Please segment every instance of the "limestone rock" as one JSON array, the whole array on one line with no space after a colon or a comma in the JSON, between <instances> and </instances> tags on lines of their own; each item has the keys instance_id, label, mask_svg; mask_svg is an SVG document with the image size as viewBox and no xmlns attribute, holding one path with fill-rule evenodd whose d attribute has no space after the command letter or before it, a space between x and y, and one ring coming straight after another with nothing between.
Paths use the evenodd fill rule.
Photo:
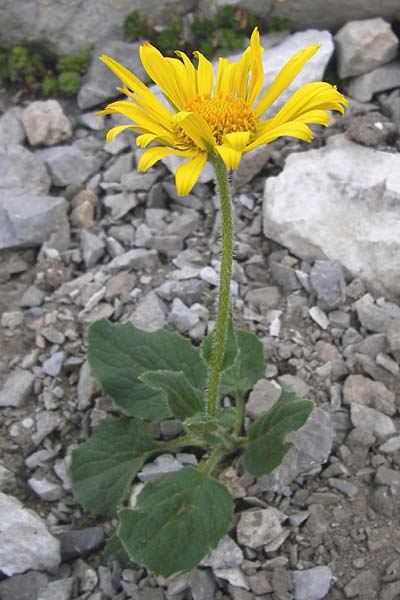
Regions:
<instances>
[{"instance_id":1,"label":"limestone rock","mask_svg":"<svg viewBox=\"0 0 400 600\"><path fill-rule=\"evenodd\" d=\"M0 512L2 516L0 523L1 542L0 549L0 569L4 574L9 576L18 573L22 573L30 569L44 570L52 572L58 568L60 561L60 553L59 542L49 533L45 524L37 514L30 510L25 509L16 498L0 493Z\"/></svg>"},{"instance_id":2,"label":"limestone rock","mask_svg":"<svg viewBox=\"0 0 400 600\"><path fill-rule=\"evenodd\" d=\"M50 178L45 166L38 156L35 155L25 148L16 144L11 144L4 146L0 146L0 190L27 189L31 193L39 193L46 194L50 188L51 182Z\"/></svg>"},{"instance_id":3,"label":"limestone rock","mask_svg":"<svg viewBox=\"0 0 400 600\"><path fill-rule=\"evenodd\" d=\"M25 132L21 120L22 108L19 106L14 106L3 113L0 117L0 145L17 144L22 144L25 139Z\"/></svg>"},{"instance_id":4,"label":"limestone rock","mask_svg":"<svg viewBox=\"0 0 400 600\"><path fill-rule=\"evenodd\" d=\"M329 139L326 148L291 155L287 158L284 170L276 177L268 178L265 185L264 208L264 234L291 250L296 255L308 261L325 258L338 261L354 275L361 277L373 292L379 294L400 295L400 280L396 275L400 268L400 241L397 233L400 227L400 212L398 200L400 196L400 156L363 147L346 140L343 136L334 136Z\"/></svg>"},{"instance_id":5,"label":"limestone rock","mask_svg":"<svg viewBox=\"0 0 400 600\"><path fill-rule=\"evenodd\" d=\"M36 155L44 162L50 174L54 186L63 187L70 185L78 185L86 181L97 169L100 166L98 160L92 155L85 154L77 145L63 145L61 146L55 146L42 150L37 151Z\"/></svg>"},{"instance_id":6,"label":"limestone rock","mask_svg":"<svg viewBox=\"0 0 400 600\"><path fill-rule=\"evenodd\" d=\"M380 18L352 21L343 26L336 34L334 38L336 49L336 53L338 64L338 76L343 79L352 76L364 74L372 70L393 60L396 56L398 45L398 40L391 28L389 23Z\"/></svg>"},{"instance_id":7,"label":"limestone rock","mask_svg":"<svg viewBox=\"0 0 400 600\"><path fill-rule=\"evenodd\" d=\"M400 86L400 61L394 61L377 68L365 74L352 78L348 84L346 90L349 96L360 102L369 102L376 93L396 88Z\"/></svg>"},{"instance_id":8,"label":"limestone rock","mask_svg":"<svg viewBox=\"0 0 400 600\"><path fill-rule=\"evenodd\" d=\"M28 370L17 368L9 375L0 391L0 407L10 406L19 407L22 405L29 396L31 392L34 380L34 375Z\"/></svg>"},{"instance_id":9,"label":"limestone rock","mask_svg":"<svg viewBox=\"0 0 400 600\"><path fill-rule=\"evenodd\" d=\"M64 113L61 106L57 100L49 100L45 101L35 101L29 104L22 113L22 121L30 146L42 145L51 146L65 141L71 138L72 134L72 130L70 122Z\"/></svg>"}]
</instances>

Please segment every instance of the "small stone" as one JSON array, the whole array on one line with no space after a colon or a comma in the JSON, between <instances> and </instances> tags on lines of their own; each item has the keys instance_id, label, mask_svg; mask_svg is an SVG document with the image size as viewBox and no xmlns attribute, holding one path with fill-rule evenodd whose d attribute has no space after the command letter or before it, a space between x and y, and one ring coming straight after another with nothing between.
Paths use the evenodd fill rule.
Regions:
<instances>
[{"instance_id":1,"label":"small stone","mask_svg":"<svg viewBox=\"0 0 400 600\"><path fill-rule=\"evenodd\" d=\"M328 592L333 576L329 567L325 566L319 566L302 571L293 571L294 596L294 600L321 600L325 598Z\"/></svg>"},{"instance_id":2,"label":"small stone","mask_svg":"<svg viewBox=\"0 0 400 600\"><path fill-rule=\"evenodd\" d=\"M290 374L286 374L279 377L278 378L279 383L284 391L294 393L300 400L306 397L310 391L311 388L304 381L298 377Z\"/></svg>"},{"instance_id":3,"label":"small stone","mask_svg":"<svg viewBox=\"0 0 400 600\"><path fill-rule=\"evenodd\" d=\"M70 122L64 113L61 106L57 100L49 100L45 101L35 101L30 103L22 112L22 120L29 143L32 146L42 145L51 146L69 140L72 136L72 130Z\"/></svg>"},{"instance_id":4,"label":"small stone","mask_svg":"<svg viewBox=\"0 0 400 600\"><path fill-rule=\"evenodd\" d=\"M157 251L138 248L139 249L133 249L125 253L114 258L106 267L106 269L112 272L120 271L126 269L140 270L143 269L152 269L158 266L158 256Z\"/></svg>"},{"instance_id":5,"label":"small stone","mask_svg":"<svg viewBox=\"0 0 400 600\"><path fill-rule=\"evenodd\" d=\"M24 508L16 498L0 493L0 513L2 517L0 524L1 542L0 549L0 570L8 576L24 572L30 569L46 570L52 572L58 568L60 561L59 543L54 537L50 535L42 519L32 511Z\"/></svg>"},{"instance_id":6,"label":"small stone","mask_svg":"<svg viewBox=\"0 0 400 600\"><path fill-rule=\"evenodd\" d=\"M275 509L269 508L267 509L253 510L245 511L241 513L237 529L237 535L239 543L250 548L258 548L261 546L267 545L272 542L282 534L281 520L278 515L279 511Z\"/></svg>"},{"instance_id":7,"label":"small stone","mask_svg":"<svg viewBox=\"0 0 400 600\"><path fill-rule=\"evenodd\" d=\"M84 262L87 269L92 268L99 260L103 255L106 247L105 243L101 238L94 234L88 231L84 230L81 233L81 249Z\"/></svg>"},{"instance_id":8,"label":"small stone","mask_svg":"<svg viewBox=\"0 0 400 600\"><path fill-rule=\"evenodd\" d=\"M334 36L338 66L338 74L341 79L366 73L381 65L388 63L396 57L398 46L398 40L391 28L390 24L381 18L347 22Z\"/></svg>"},{"instance_id":9,"label":"small stone","mask_svg":"<svg viewBox=\"0 0 400 600\"><path fill-rule=\"evenodd\" d=\"M309 308L309 314L313 321L314 321L318 324L321 329L325 330L327 329L329 324L329 320L327 316L323 310L317 306L316 306Z\"/></svg>"},{"instance_id":10,"label":"small stone","mask_svg":"<svg viewBox=\"0 0 400 600\"><path fill-rule=\"evenodd\" d=\"M43 364L42 367L44 373L53 377L57 377L59 374L62 368L65 356L65 353L62 351L53 353Z\"/></svg>"},{"instance_id":11,"label":"small stone","mask_svg":"<svg viewBox=\"0 0 400 600\"><path fill-rule=\"evenodd\" d=\"M338 490L350 498L355 498L359 492L359 488L350 482L343 479L335 478L329 478L328 483L332 488Z\"/></svg>"},{"instance_id":12,"label":"small stone","mask_svg":"<svg viewBox=\"0 0 400 600\"><path fill-rule=\"evenodd\" d=\"M224 579L228 581L231 585L235 587L239 587L243 588L247 590L249 589L249 585L245 576L239 567L234 567L230 568L224 568L214 569L214 573L216 577Z\"/></svg>"},{"instance_id":13,"label":"small stone","mask_svg":"<svg viewBox=\"0 0 400 600\"><path fill-rule=\"evenodd\" d=\"M246 403L246 412L252 419L256 419L271 409L280 397L282 390L276 383L261 379L255 385Z\"/></svg>"},{"instance_id":14,"label":"small stone","mask_svg":"<svg viewBox=\"0 0 400 600\"><path fill-rule=\"evenodd\" d=\"M379 452L385 454L390 454L398 452L400 449L400 436L395 436L386 441L386 442L379 447Z\"/></svg>"},{"instance_id":15,"label":"small stone","mask_svg":"<svg viewBox=\"0 0 400 600\"><path fill-rule=\"evenodd\" d=\"M265 594L269 594L273 592L273 589L269 580L265 572L260 571L254 575L250 575L247 577L249 584L251 590L257 595Z\"/></svg>"},{"instance_id":16,"label":"small stone","mask_svg":"<svg viewBox=\"0 0 400 600\"><path fill-rule=\"evenodd\" d=\"M4 312L1 317L1 327L13 329L19 327L23 322L24 317L22 312L18 311L12 311L8 312Z\"/></svg>"},{"instance_id":17,"label":"small stone","mask_svg":"<svg viewBox=\"0 0 400 600\"><path fill-rule=\"evenodd\" d=\"M206 566L211 567L214 569L236 567L241 565L244 559L242 549L226 534L219 542L217 547L208 554L201 562L201 566Z\"/></svg>"},{"instance_id":18,"label":"small stone","mask_svg":"<svg viewBox=\"0 0 400 600\"><path fill-rule=\"evenodd\" d=\"M168 474L177 472L183 468L182 463L175 459L175 457L169 454L165 454L157 457L152 463L146 464L137 476L140 481L154 483L158 483L164 479Z\"/></svg>"},{"instance_id":19,"label":"small stone","mask_svg":"<svg viewBox=\"0 0 400 600\"><path fill-rule=\"evenodd\" d=\"M344 589L345 594L346 598L352 598L358 596L359 598L363 598L372 597L373 592L377 592L379 588L379 581L376 575L371 569L367 571L362 571L347 584Z\"/></svg>"},{"instance_id":20,"label":"small stone","mask_svg":"<svg viewBox=\"0 0 400 600\"><path fill-rule=\"evenodd\" d=\"M19 106L15 106L3 112L3 113L0 117L0 145L7 145L11 144L16 145L23 144L25 140L25 132L21 120L22 108Z\"/></svg>"},{"instance_id":21,"label":"small stone","mask_svg":"<svg viewBox=\"0 0 400 600\"><path fill-rule=\"evenodd\" d=\"M301 287L301 283L296 273L296 270L282 263L271 260L270 265L272 276L275 282L285 290L290 292L298 289Z\"/></svg>"},{"instance_id":22,"label":"small stone","mask_svg":"<svg viewBox=\"0 0 400 600\"><path fill-rule=\"evenodd\" d=\"M258 310L262 312L271 308L276 308L279 304L281 298L281 294L278 288L274 286L267 286L259 289L251 290L245 295L245 301L249 304L250 308Z\"/></svg>"},{"instance_id":23,"label":"small stone","mask_svg":"<svg viewBox=\"0 0 400 600\"><path fill-rule=\"evenodd\" d=\"M231 466L222 471L218 478L220 482L224 484L228 489L233 498L241 498L246 496L246 488L242 484L237 473L233 467Z\"/></svg>"},{"instance_id":24,"label":"small stone","mask_svg":"<svg viewBox=\"0 0 400 600\"><path fill-rule=\"evenodd\" d=\"M134 193L127 193L123 192L118 194L108 195L102 201L105 207L111 212L111 216L114 221L118 220L125 216L129 211L138 206L138 199Z\"/></svg>"},{"instance_id":25,"label":"small stone","mask_svg":"<svg viewBox=\"0 0 400 600\"><path fill-rule=\"evenodd\" d=\"M30 600L37 599L39 593L41 589L47 586L49 577L44 573L36 571L29 571L25 573L9 577L0 582L0 596L2 600Z\"/></svg>"},{"instance_id":26,"label":"small stone","mask_svg":"<svg viewBox=\"0 0 400 600\"><path fill-rule=\"evenodd\" d=\"M100 386L92 376L90 367L88 361L85 361L82 365L79 374L77 390L77 406L78 410L83 411L87 409L90 405L93 399L100 391Z\"/></svg>"},{"instance_id":27,"label":"small stone","mask_svg":"<svg viewBox=\"0 0 400 600\"><path fill-rule=\"evenodd\" d=\"M178 298L174 298L172 305L172 309L170 313L168 318L168 322L172 325L181 333L185 333L195 326L199 321L199 317L193 312Z\"/></svg>"},{"instance_id":28,"label":"small stone","mask_svg":"<svg viewBox=\"0 0 400 600\"><path fill-rule=\"evenodd\" d=\"M61 146L55 146L42 150L36 151L37 156L43 161L47 168L51 177L53 185L59 187L64 187L70 185L79 185L83 183L97 170L101 163L94 155L85 154L77 145L63 145Z\"/></svg>"},{"instance_id":29,"label":"small stone","mask_svg":"<svg viewBox=\"0 0 400 600\"><path fill-rule=\"evenodd\" d=\"M385 467L386 466L380 466L377 471L375 478L375 481L377 484L389 486L395 492L400 492L400 475L399 471Z\"/></svg>"},{"instance_id":30,"label":"small stone","mask_svg":"<svg viewBox=\"0 0 400 600\"><path fill-rule=\"evenodd\" d=\"M210 572L206 570L195 569L192 573L190 577L189 584L192 592L193 600L214 600L215 596L216 585L214 580Z\"/></svg>"},{"instance_id":31,"label":"small stone","mask_svg":"<svg viewBox=\"0 0 400 600\"><path fill-rule=\"evenodd\" d=\"M357 76L351 79L346 88L349 96L360 102L369 102L373 97L377 93L396 88L400 86L400 64L397 60L377 68L365 74Z\"/></svg>"},{"instance_id":32,"label":"small stone","mask_svg":"<svg viewBox=\"0 0 400 600\"><path fill-rule=\"evenodd\" d=\"M312 288L317 295L318 305L322 310L329 310L334 309L341 305L345 299L345 294L346 286L344 278L343 269L341 265L338 261L320 260L316 260L310 274L310 283Z\"/></svg>"},{"instance_id":33,"label":"small stone","mask_svg":"<svg viewBox=\"0 0 400 600\"><path fill-rule=\"evenodd\" d=\"M62 579L50 582L46 587L40 590L37 600L70 600L74 582L74 580L71 576L70 578Z\"/></svg>"},{"instance_id":34,"label":"small stone","mask_svg":"<svg viewBox=\"0 0 400 600\"><path fill-rule=\"evenodd\" d=\"M390 348L391 352L397 361L400 362L400 318L396 319L392 319L387 325L386 330L386 334Z\"/></svg>"},{"instance_id":35,"label":"small stone","mask_svg":"<svg viewBox=\"0 0 400 600\"><path fill-rule=\"evenodd\" d=\"M361 323L365 328L378 333L384 333L390 326L391 321L395 319L400 319L400 307L393 303L384 301L379 305L375 303L373 298L370 294L366 294L355 303L357 315Z\"/></svg>"},{"instance_id":36,"label":"small stone","mask_svg":"<svg viewBox=\"0 0 400 600\"><path fill-rule=\"evenodd\" d=\"M13 491L13 490L17 484L16 478L13 472L0 463L0 492L4 492L4 493Z\"/></svg>"},{"instance_id":37,"label":"small stone","mask_svg":"<svg viewBox=\"0 0 400 600\"><path fill-rule=\"evenodd\" d=\"M369 408L355 403L351 405L351 419L354 426L359 428L362 430L372 432L380 442L384 441L390 436L396 432L396 428L391 418L383 414L372 408Z\"/></svg>"},{"instance_id":38,"label":"small stone","mask_svg":"<svg viewBox=\"0 0 400 600\"><path fill-rule=\"evenodd\" d=\"M371 407L389 416L394 415L396 411L395 398L395 394L386 388L383 383L374 381L362 375L349 375L345 381L343 389L343 403L346 405L351 405L354 403L361 404L364 406Z\"/></svg>"},{"instance_id":39,"label":"small stone","mask_svg":"<svg viewBox=\"0 0 400 600\"><path fill-rule=\"evenodd\" d=\"M376 359L376 363L391 373L396 376L398 375L400 371L400 367L398 363L396 362L389 356L385 353L381 352L377 354Z\"/></svg>"},{"instance_id":40,"label":"small stone","mask_svg":"<svg viewBox=\"0 0 400 600\"><path fill-rule=\"evenodd\" d=\"M58 500L64 495L61 486L45 478L30 477L27 481L29 487L33 490L35 494L43 500L51 502Z\"/></svg>"},{"instance_id":41,"label":"small stone","mask_svg":"<svg viewBox=\"0 0 400 600\"><path fill-rule=\"evenodd\" d=\"M140 300L129 319L136 327L145 331L156 331L164 328L166 321L166 309L164 304L160 299L155 292L150 292L141 300Z\"/></svg>"},{"instance_id":42,"label":"small stone","mask_svg":"<svg viewBox=\"0 0 400 600\"><path fill-rule=\"evenodd\" d=\"M40 289L39 289L33 285L26 289L21 298L19 302L19 306L28 308L40 306L43 302L45 297L45 293Z\"/></svg>"},{"instance_id":43,"label":"small stone","mask_svg":"<svg viewBox=\"0 0 400 600\"><path fill-rule=\"evenodd\" d=\"M10 406L19 407L25 402L30 395L35 377L31 372L23 369L17 368L6 379L0 391L0 407Z\"/></svg>"},{"instance_id":44,"label":"small stone","mask_svg":"<svg viewBox=\"0 0 400 600\"><path fill-rule=\"evenodd\" d=\"M392 122L382 117L381 113L369 113L367 114L359 115L352 118L345 133L347 139L371 148L378 148L393 144L396 138L396 127Z\"/></svg>"}]
</instances>

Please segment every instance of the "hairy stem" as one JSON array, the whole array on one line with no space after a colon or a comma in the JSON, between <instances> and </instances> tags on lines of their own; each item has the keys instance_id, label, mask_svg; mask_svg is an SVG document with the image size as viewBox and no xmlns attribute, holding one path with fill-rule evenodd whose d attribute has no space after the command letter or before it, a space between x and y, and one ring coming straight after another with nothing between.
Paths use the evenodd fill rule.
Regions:
<instances>
[{"instance_id":1,"label":"hairy stem","mask_svg":"<svg viewBox=\"0 0 400 600\"><path fill-rule=\"evenodd\" d=\"M229 318L230 304L230 288L232 268L233 238L233 232L230 188L226 169L224 164L220 158L212 155L210 158L215 171L217 187L220 203L220 208L222 224L222 249L217 316L214 335L214 342L211 360L211 366L208 384L208 392L207 411L210 416L215 416L217 412L218 389L226 344Z\"/></svg>"}]
</instances>

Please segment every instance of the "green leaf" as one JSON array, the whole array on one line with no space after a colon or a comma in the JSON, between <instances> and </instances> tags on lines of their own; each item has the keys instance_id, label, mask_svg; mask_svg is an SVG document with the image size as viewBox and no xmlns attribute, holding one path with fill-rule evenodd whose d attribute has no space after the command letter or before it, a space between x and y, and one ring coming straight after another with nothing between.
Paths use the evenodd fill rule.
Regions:
<instances>
[{"instance_id":1,"label":"green leaf","mask_svg":"<svg viewBox=\"0 0 400 600\"><path fill-rule=\"evenodd\" d=\"M211 477L205 476L191 467L186 467L180 471L168 476L158 485L146 484L138 497L135 510L123 509L119 512L120 520L118 535L132 560L145 566L155 573L167 577L179 571L194 568L210 550L216 547L220 538L226 533L233 511L233 501L226 487Z\"/></svg>"},{"instance_id":2,"label":"green leaf","mask_svg":"<svg viewBox=\"0 0 400 600\"><path fill-rule=\"evenodd\" d=\"M244 465L248 472L257 477L270 473L280 465L284 456L290 447L289 443L285 442L285 438L290 432L295 431L304 425L314 406L314 402L299 400L292 394L283 393L274 406L264 415L255 421L248 429L248 437L250 441L244 453Z\"/></svg>"},{"instance_id":3,"label":"green leaf","mask_svg":"<svg viewBox=\"0 0 400 600\"><path fill-rule=\"evenodd\" d=\"M182 371L177 372L173 371L160 371L148 371L139 377L144 383L153 388L158 389L164 392L170 409L175 418L182 421L189 417L202 413L204 408L204 396L202 392L196 389L190 384Z\"/></svg>"},{"instance_id":4,"label":"green leaf","mask_svg":"<svg viewBox=\"0 0 400 600\"><path fill-rule=\"evenodd\" d=\"M110 560L116 560L119 564L120 567L124 568L128 567L131 563L129 556L123 546L121 540L114 533L107 541L104 549L102 553L102 560L105 564Z\"/></svg>"},{"instance_id":5,"label":"green leaf","mask_svg":"<svg viewBox=\"0 0 400 600\"><path fill-rule=\"evenodd\" d=\"M148 426L140 420L135 420L124 417L110 417L101 422L94 430L91 438L72 453L72 461L70 470L74 495L83 507L93 513L111 516L115 514L117 508L127 497L131 483L151 452L156 446L150 435Z\"/></svg>"},{"instance_id":6,"label":"green leaf","mask_svg":"<svg viewBox=\"0 0 400 600\"><path fill-rule=\"evenodd\" d=\"M93 375L101 384L105 392L111 396L119 406L125 409L128 415L151 420L158 420L170 417L171 413L163 393L143 383L139 378L144 372L161 370L182 371L191 385L201 390L206 386L207 368L198 349L193 346L189 340L171 332L164 331L146 332L136 328L131 323L113 324L103 319L94 323L90 328L88 358Z\"/></svg>"},{"instance_id":7,"label":"green leaf","mask_svg":"<svg viewBox=\"0 0 400 600\"><path fill-rule=\"evenodd\" d=\"M255 334L243 330L236 330L236 335L238 350L233 364L223 371L219 391L221 395L228 394L234 395L237 393L244 395L254 387L255 383L265 375L265 362L263 348L262 344Z\"/></svg>"}]
</instances>

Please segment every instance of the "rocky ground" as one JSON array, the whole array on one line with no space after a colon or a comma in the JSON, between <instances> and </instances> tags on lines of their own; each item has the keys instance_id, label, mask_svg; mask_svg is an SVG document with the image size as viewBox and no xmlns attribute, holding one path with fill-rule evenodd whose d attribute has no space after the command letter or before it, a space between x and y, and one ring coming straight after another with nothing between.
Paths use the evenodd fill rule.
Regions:
<instances>
[{"instance_id":1,"label":"rocky ground","mask_svg":"<svg viewBox=\"0 0 400 600\"><path fill-rule=\"evenodd\" d=\"M1 600L213 600L258 598L268 600L400 600L400 394L400 292L399 283L400 179L400 89L384 82L382 71L394 57L390 35L379 63L371 62L363 73L355 72L349 51L339 60L354 94L347 116L317 134L311 146L292 140L279 140L245 158L233 177L236 241L233 293L236 324L256 332L265 346L266 372L247 401L247 423L270 407L283 388L315 400L317 408L304 428L292 436L293 445L282 466L271 475L257 480L245 474L237 458L221 474L236 499L237 514L226 537L196 570L165 580L157 579L137 565L102 559L103 544L117 524L86 515L72 497L68 468L72 449L89 437L92 427L116 408L92 380L86 360L87 327L96 319L128 320L149 331L164 327L180 331L198 344L215 318L219 260L219 224L211 173L206 169L190 197L176 197L171 162L164 161L144 175L134 170L138 155L133 138L123 135L105 146L104 134L110 123L85 111L107 98L108 90L91 68L78 106L74 103L17 101L3 92L4 115L0 118L0 345L0 422ZM141 481L160 481L163 475L197 459L192 454L164 455L138 475ZM308 78L320 78L333 52L332 36L324 31L329 48ZM159 424L157 436L170 440L178 431L173 420ZM275 49L285 55L288 39L278 38ZM387 77L399 72L400 63L393 61Z\"/></svg>"}]
</instances>

